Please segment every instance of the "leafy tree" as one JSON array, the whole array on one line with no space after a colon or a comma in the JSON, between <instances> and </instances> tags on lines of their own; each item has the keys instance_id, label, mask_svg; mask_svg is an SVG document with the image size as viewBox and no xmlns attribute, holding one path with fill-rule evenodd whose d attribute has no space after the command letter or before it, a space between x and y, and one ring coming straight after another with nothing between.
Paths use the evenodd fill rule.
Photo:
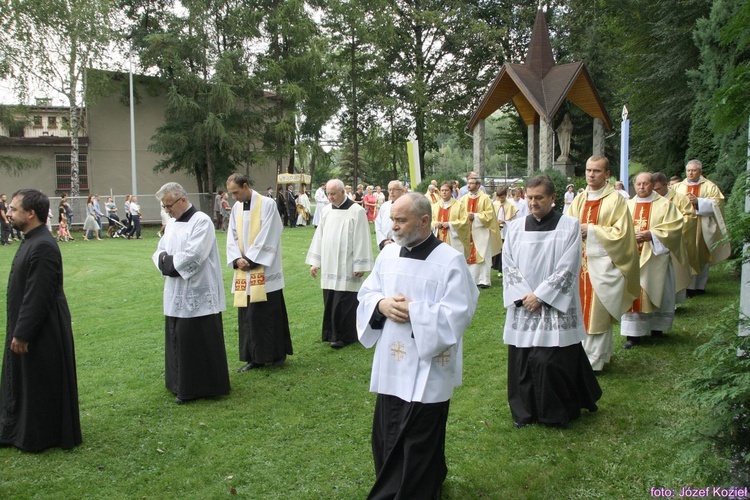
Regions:
<instances>
[{"instance_id":1,"label":"leafy tree","mask_svg":"<svg viewBox=\"0 0 750 500\"><path fill-rule=\"evenodd\" d=\"M246 9L240 9L235 3L222 0L192 0L181 3L187 12L182 15L171 8L164 12L156 12L153 5L166 6L147 1L129 3L126 11L131 17L129 38L140 51L141 66L156 71L167 90L167 104L164 123L152 139L151 150L162 154L166 157L156 165L155 169L184 170L195 175L200 191L213 191L230 172L240 169L251 175L252 165L265 159L265 145L257 139L267 136L267 114L275 101L269 100L249 74L250 61L244 47L258 36L257 24L258 16Z\"/></svg>"},{"instance_id":2,"label":"leafy tree","mask_svg":"<svg viewBox=\"0 0 750 500\"><path fill-rule=\"evenodd\" d=\"M688 83L687 72L697 68L698 51L691 36L698 18L707 16L712 0L669 0L649 2L630 1L611 3L612 20L618 24L617 32L622 38L622 50L617 54L621 59L611 62L619 67L612 69L621 75L616 79L619 88L616 95L620 102L628 106L631 122L631 157L637 161L671 174L683 171L695 95Z\"/></svg>"},{"instance_id":3,"label":"leafy tree","mask_svg":"<svg viewBox=\"0 0 750 500\"><path fill-rule=\"evenodd\" d=\"M339 97L341 108L338 118L341 130L342 140L351 151L344 156L352 161L346 168L352 179L362 177L360 162L364 160L360 152L362 140L368 128L375 125L375 116L376 96L383 91L382 84L385 69L380 52L376 49L377 17L373 14L382 8L382 2L364 2L360 0L332 0L326 3L326 14L322 23L330 42L331 52L330 62L337 72L339 82L333 87Z\"/></svg>"},{"instance_id":4,"label":"leafy tree","mask_svg":"<svg viewBox=\"0 0 750 500\"><path fill-rule=\"evenodd\" d=\"M435 136L442 131L463 129L472 103L486 87L492 75L487 70L502 57L496 47L491 28L480 18L480 1L464 0L448 3L438 0L388 0L386 7L378 15L378 46L389 72L386 82L387 95L399 104L399 112L407 115L419 144L419 155L424 177L425 152L434 147Z\"/></svg>"},{"instance_id":5,"label":"leafy tree","mask_svg":"<svg viewBox=\"0 0 750 500\"><path fill-rule=\"evenodd\" d=\"M65 96L69 110L69 127L71 146L71 196L76 197L79 193L79 170L78 166L79 148L78 135L82 127L81 116L86 88L85 70L96 63L103 63L108 56L108 50L117 40L113 30L114 3L109 0L6 0L0 12L0 46L4 47L0 55L0 76L13 78L21 99L25 101L30 88L39 87Z\"/></svg>"},{"instance_id":6,"label":"leafy tree","mask_svg":"<svg viewBox=\"0 0 750 500\"><path fill-rule=\"evenodd\" d=\"M694 36L700 52L700 67L691 73L691 83L697 97L690 134L690 146L686 159L697 157L704 162L704 172L717 182L727 196L731 192L736 177L745 170L748 113L748 106L746 100L750 95L750 85L738 78L750 65L750 29L741 22L750 18L750 8L747 1L742 4L725 0L715 0L708 17L698 21Z\"/></svg>"}]
</instances>

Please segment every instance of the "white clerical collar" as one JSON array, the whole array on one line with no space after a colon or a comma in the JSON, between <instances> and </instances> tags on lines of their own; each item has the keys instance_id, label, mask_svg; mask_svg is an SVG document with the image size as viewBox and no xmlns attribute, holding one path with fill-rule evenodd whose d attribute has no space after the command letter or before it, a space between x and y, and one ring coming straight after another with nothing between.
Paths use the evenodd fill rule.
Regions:
<instances>
[{"instance_id":1,"label":"white clerical collar","mask_svg":"<svg viewBox=\"0 0 750 500\"><path fill-rule=\"evenodd\" d=\"M649 196L645 198L637 197L637 202L640 203L648 203L653 201L655 197L655 193L653 190L652 192Z\"/></svg>"},{"instance_id":2,"label":"white clerical collar","mask_svg":"<svg viewBox=\"0 0 750 500\"><path fill-rule=\"evenodd\" d=\"M482 192L478 190L476 193L468 192L470 198L477 198L481 193Z\"/></svg>"},{"instance_id":3,"label":"white clerical collar","mask_svg":"<svg viewBox=\"0 0 750 500\"><path fill-rule=\"evenodd\" d=\"M448 201L442 201L442 204L443 208L448 208L450 206L452 199Z\"/></svg>"},{"instance_id":4,"label":"white clerical collar","mask_svg":"<svg viewBox=\"0 0 750 500\"><path fill-rule=\"evenodd\" d=\"M587 192L587 200L595 200L600 199L602 195L607 186L606 183L601 189L597 190L588 189Z\"/></svg>"},{"instance_id":5,"label":"white clerical collar","mask_svg":"<svg viewBox=\"0 0 750 500\"><path fill-rule=\"evenodd\" d=\"M700 184L701 180L701 178L700 177L698 181L692 181L688 179L686 179L688 185L695 185Z\"/></svg>"}]
</instances>

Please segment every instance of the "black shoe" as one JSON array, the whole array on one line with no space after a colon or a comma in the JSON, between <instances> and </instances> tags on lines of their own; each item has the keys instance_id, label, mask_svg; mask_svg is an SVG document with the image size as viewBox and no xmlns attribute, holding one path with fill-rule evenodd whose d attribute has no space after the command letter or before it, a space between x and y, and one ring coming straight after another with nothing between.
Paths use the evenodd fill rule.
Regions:
<instances>
[{"instance_id":1,"label":"black shoe","mask_svg":"<svg viewBox=\"0 0 750 500\"><path fill-rule=\"evenodd\" d=\"M174 402L179 405L185 404L187 401L176 396Z\"/></svg>"},{"instance_id":2,"label":"black shoe","mask_svg":"<svg viewBox=\"0 0 750 500\"><path fill-rule=\"evenodd\" d=\"M346 346L344 342L339 340L340 341L335 341L330 343L330 346L335 349L340 349Z\"/></svg>"},{"instance_id":3,"label":"black shoe","mask_svg":"<svg viewBox=\"0 0 750 500\"><path fill-rule=\"evenodd\" d=\"M490 285L482 284L476 285L481 289L485 289L490 288Z\"/></svg>"},{"instance_id":4,"label":"black shoe","mask_svg":"<svg viewBox=\"0 0 750 500\"><path fill-rule=\"evenodd\" d=\"M249 362L244 366L240 368L235 372L238 373L243 373L253 369L261 368L265 365L259 363Z\"/></svg>"},{"instance_id":5,"label":"black shoe","mask_svg":"<svg viewBox=\"0 0 750 500\"><path fill-rule=\"evenodd\" d=\"M625 349L631 349L640 342L638 337L634 337L628 336L627 341L623 344L622 348Z\"/></svg>"},{"instance_id":6,"label":"black shoe","mask_svg":"<svg viewBox=\"0 0 750 500\"><path fill-rule=\"evenodd\" d=\"M279 360L273 362L273 366L278 367L280 367L284 365L286 360L286 358L283 358Z\"/></svg>"},{"instance_id":7,"label":"black shoe","mask_svg":"<svg viewBox=\"0 0 750 500\"><path fill-rule=\"evenodd\" d=\"M514 420L513 425L513 427L518 429L519 428L523 428L530 424L519 422L515 422Z\"/></svg>"},{"instance_id":8,"label":"black shoe","mask_svg":"<svg viewBox=\"0 0 750 500\"><path fill-rule=\"evenodd\" d=\"M664 335L663 331L656 330L652 330L654 331L651 331L651 336L654 337L658 338L659 337L663 337Z\"/></svg>"}]
</instances>

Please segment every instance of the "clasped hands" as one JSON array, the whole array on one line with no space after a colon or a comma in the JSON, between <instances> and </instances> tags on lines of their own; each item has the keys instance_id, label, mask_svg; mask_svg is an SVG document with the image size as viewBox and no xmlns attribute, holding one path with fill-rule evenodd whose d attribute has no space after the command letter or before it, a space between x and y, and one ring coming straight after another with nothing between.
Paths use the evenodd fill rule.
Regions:
<instances>
[{"instance_id":1,"label":"clasped hands","mask_svg":"<svg viewBox=\"0 0 750 500\"><path fill-rule=\"evenodd\" d=\"M397 323L406 323L410 321L409 310L409 300L403 295L400 292L397 296L385 298L379 301L377 307L380 313L384 315L388 319Z\"/></svg>"},{"instance_id":2,"label":"clasped hands","mask_svg":"<svg viewBox=\"0 0 750 500\"><path fill-rule=\"evenodd\" d=\"M653 240L650 230L645 230L643 231L639 231L635 233L636 241L637 243L641 243Z\"/></svg>"},{"instance_id":3,"label":"clasped hands","mask_svg":"<svg viewBox=\"0 0 750 500\"><path fill-rule=\"evenodd\" d=\"M541 308L542 304L538 297L534 293L530 293L522 296L523 305L528 311L533 312L539 312Z\"/></svg>"}]
</instances>

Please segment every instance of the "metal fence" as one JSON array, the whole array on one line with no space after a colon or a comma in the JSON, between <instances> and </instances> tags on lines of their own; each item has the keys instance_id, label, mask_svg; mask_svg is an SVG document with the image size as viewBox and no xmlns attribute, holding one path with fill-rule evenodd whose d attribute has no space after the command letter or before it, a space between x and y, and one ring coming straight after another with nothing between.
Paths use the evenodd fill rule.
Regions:
<instances>
[{"instance_id":1,"label":"metal fence","mask_svg":"<svg viewBox=\"0 0 750 500\"><path fill-rule=\"evenodd\" d=\"M155 198L155 193L139 194L137 200L142 215L141 223L147 225L154 224L161 225L161 202ZM73 212L73 227L81 227L86 217L86 203L89 196L67 197ZM213 199L214 195L210 193L188 193L188 200L198 209L204 212L213 218ZM119 195L103 193L99 193L100 197L99 205L103 216L103 224L106 228L106 203L108 197L112 197L118 209L117 213L121 221L125 219L124 203L126 194ZM57 226L58 220L58 209L61 197L50 197L50 206L53 216L51 221L53 226Z\"/></svg>"}]
</instances>

